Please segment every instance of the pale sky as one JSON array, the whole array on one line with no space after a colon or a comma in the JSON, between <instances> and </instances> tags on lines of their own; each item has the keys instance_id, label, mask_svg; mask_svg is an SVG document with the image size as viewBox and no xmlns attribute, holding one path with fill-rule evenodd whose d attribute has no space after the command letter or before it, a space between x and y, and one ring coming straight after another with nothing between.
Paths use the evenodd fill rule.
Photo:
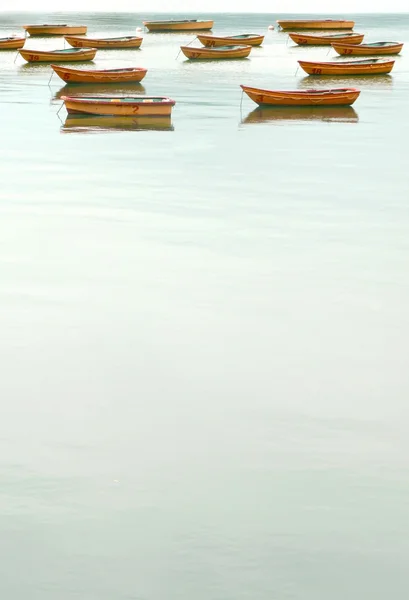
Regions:
<instances>
[{"instance_id":1,"label":"pale sky","mask_svg":"<svg viewBox=\"0 0 409 600\"><path fill-rule=\"evenodd\" d=\"M324 15L335 13L348 16L348 13L371 12L409 12L409 0L345 0L341 2L333 0L211 0L113 0L44 0L0 0L0 11L17 11L21 10L40 11L62 11L66 10L87 11L125 11L142 13L147 12L181 12L185 13L200 12L265 12L273 15L277 13L295 13L318 12Z\"/></svg>"}]
</instances>

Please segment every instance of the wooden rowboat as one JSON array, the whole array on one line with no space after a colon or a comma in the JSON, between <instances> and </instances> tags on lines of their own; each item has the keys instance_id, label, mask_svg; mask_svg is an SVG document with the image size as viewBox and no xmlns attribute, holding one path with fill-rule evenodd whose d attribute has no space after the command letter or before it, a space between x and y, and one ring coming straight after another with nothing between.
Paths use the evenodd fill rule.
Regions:
<instances>
[{"instance_id":1,"label":"wooden rowboat","mask_svg":"<svg viewBox=\"0 0 409 600\"><path fill-rule=\"evenodd\" d=\"M149 32L160 32L183 31L187 31L208 30L212 29L214 22L213 20L202 21L194 19L192 20L174 20L152 21L144 21L143 25L147 28Z\"/></svg>"},{"instance_id":2,"label":"wooden rowboat","mask_svg":"<svg viewBox=\"0 0 409 600\"><path fill-rule=\"evenodd\" d=\"M106 49L113 48L117 49L128 48L138 48L141 46L143 39L142 37L131 36L110 38L94 38L71 36L65 36L65 40L73 47L80 48L89 48Z\"/></svg>"},{"instance_id":3,"label":"wooden rowboat","mask_svg":"<svg viewBox=\"0 0 409 600\"><path fill-rule=\"evenodd\" d=\"M23 38L15 36L11 36L9 37L0 38L0 50L8 50L19 49L23 47L25 43L26 39L27 38Z\"/></svg>"},{"instance_id":4,"label":"wooden rowboat","mask_svg":"<svg viewBox=\"0 0 409 600\"><path fill-rule=\"evenodd\" d=\"M360 44L364 38L364 34L355 33L353 32L349 33L331 34L324 35L320 34L302 34L292 32L287 35L298 45L325 45L329 46L335 42L344 42L350 44Z\"/></svg>"},{"instance_id":5,"label":"wooden rowboat","mask_svg":"<svg viewBox=\"0 0 409 600\"><path fill-rule=\"evenodd\" d=\"M318 62L298 61L299 64L304 71L310 75L370 75L390 73L394 65L395 61L386 59L370 59L366 60L337 62Z\"/></svg>"},{"instance_id":6,"label":"wooden rowboat","mask_svg":"<svg viewBox=\"0 0 409 600\"><path fill-rule=\"evenodd\" d=\"M141 96L137 97L125 96L110 96L106 95L94 96L83 95L74 97L62 96L64 102L68 113L71 114L83 113L87 114L111 116L163 116L170 115L175 102L167 97L155 97Z\"/></svg>"},{"instance_id":7,"label":"wooden rowboat","mask_svg":"<svg viewBox=\"0 0 409 600\"><path fill-rule=\"evenodd\" d=\"M42 24L38 25L24 25L23 27L30 36L38 36L61 35L81 35L86 34L87 30L87 26L79 25L55 24Z\"/></svg>"},{"instance_id":8,"label":"wooden rowboat","mask_svg":"<svg viewBox=\"0 0 409 600\"><path fill-rule=\"evenodd\" d=\"M210 60L211 59L215 60L222 59L235 59L248 57L252 49L252 46L223 46L215 48L208 48L204 47L200 48L188 46L181 46L181 50L188 59Z\"/></svg>"},{"instance_id":9,"label":"wooden rowboat","mask_svg":"<svg viewBox=\"0 0 409 600\"><path fill-rule=\"evenodd\" d=\"M105 116L78 114L68 115L62 129L63 133L93 133L113 131L127 131L131 130L136 131L146 130L165 131L173 131L171 116L127 116L123 117L119 116Z\"/></svg>"},{"instance_id":10,"label":"wooden rowboat","mask_svg":"<svg viewBox=\"0 0 409 600\"><path fill-rule=\"evenodd\" d=\"M96 49L66 49L49 51L29 50L20 50L19 53L27 62L73 62L93 60L97 51Z\"/></svg>"},{"instance_id":11,"label":"wooden rowboat","mask_svg":"<svg viewBox=\"0 0 409 600\"><path fill-rule=\"evenodd\" d=\"M144 78L147 72L147 69L141 68L129 68L102 70L86 70L69 68L58 65L51 64L51 66L54 71L63 81L71 83L115 83L138 82Z\"/></svg>"},{"instance_id":12,"label":"wooden rowboat","mask_svg":"<svg viewBox=\"0 0 409 600\"><path fill-rule=\"evenodd\" d=\"M276 20L281 29L286 30L299 29L312 30L316 29L323 30L338 29L336 30L347 29L353 29L355 22L351 20L345 20L341 19L337 20L331 19L297 19L293 20Z\"/></svg>"},{"instance_id":13,"label":"wooden rowboat","mask_svg":"<svg viewBox=\"0 0 409 600\"><path fill-rule=\"evenodd\" d=\"M354 45L336 42L331 45L337 53L341 55L363 55L367 56L376 55L395 55L400 53L404 44L399 42L378 42L366 44Z\"/></svg>"},{"instance_id":14,"label":"wooden rowboat","mask_svg":"<svg viewBox=\"0 0 409 600\"><path fill-rule=\"evenodd\" d=\"M202 44L206 47L214 47L227 46L244 45L257 46L261 45L264 39L264 35L254 34L247 34L227 36L224 37L214 36L207 34L199 34L197 37Z\"/></svg>"},{"instance_id":15,"label":"wooden rowboat","mask_svg":"<svg viewBox=\"0 0 409 600\"><path fill-rule=\"evenodd\" d=\"M353 104L360 94L360 90L353 88L314 89L289 91L273 90L267 90L240 85L244 92L255 102L260 106L270 105L279 106L312 106L343 105L349 105Z\"/></svg>"}]
</instances>

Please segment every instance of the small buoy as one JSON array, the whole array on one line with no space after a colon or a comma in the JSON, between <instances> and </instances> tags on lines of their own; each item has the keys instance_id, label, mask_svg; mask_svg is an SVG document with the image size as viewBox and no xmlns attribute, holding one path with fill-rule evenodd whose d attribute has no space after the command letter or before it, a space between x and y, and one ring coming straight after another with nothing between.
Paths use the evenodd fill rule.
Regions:
<instances>
[{"instance_id":1,"label":"small buoy","mask_svg":"<svg viewBox=\"0 0 409 600\"><path fill-rule=\"evenodd\" d=\"M274 26L273 25L269 25L268 28L268 30L274 30Z\"/></svg>"},{"instance_id":2,"label":"small buoy","mask_svg":"<svg viewBox=\"0 0 409 600\"><path fill-rule=\"evenodd\" d=\"M140 32L138 31L142 31L142 28L141 27L137 27L136 30L136 31Z\"/></svg>"}]
</instances>

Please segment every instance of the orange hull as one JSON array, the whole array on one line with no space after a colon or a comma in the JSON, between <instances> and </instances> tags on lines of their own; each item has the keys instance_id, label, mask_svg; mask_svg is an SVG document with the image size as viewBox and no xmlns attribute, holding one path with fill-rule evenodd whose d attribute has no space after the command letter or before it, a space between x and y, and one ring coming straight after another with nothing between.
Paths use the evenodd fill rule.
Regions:
<instances>
[{"instance_id":1,"label":"orange hull","mask_svg":"<svg viewBox=\"0 0 409 600\"><path fill-rule=\"evenodd\" d=\"M248 57L252 49L252 46L237 46L213 48L205 48L207 47L200 48L188 46L182 46L181 49L184 55L189 59L207 60L232 59L244 58Z\"/></svg>"},{"instance_id":2,"label":"orange hull","mask_svg":"<svg viewBox=\"0 0 409 600\"><path fill-rule=\"evenodd\" d=\"M23 48L24 44L25 44L26 38L20 38L13 36L12 37L2 38L0 38L0 50L6 50L19 49Z\"/></svg>"},{"instance_id":3,"label":"orange hull","mask_svg":"<svg viewBox=\"0 0 409 600\"><path fill-rule=\"evenodd\" d=\"M147 72L147 69L139 68L134 68L107 70L90 70L74 69L52 64L51 66L55 73L64 81L70 83L116 83L139 82L144 78Z\"/></svg>"},{"instance_id":4,"label":"orange hull","mask_svg":"<svg viewBox=\"0 0 409 600\"><path fill-rule=\"evenodd\" d=\"M355 22L351 20L347 20L339 19L341 20L327 19L296 19L294 20L278 20L277 22L281 29L286 30L299 29L312 30L317 29L322 30L339 29L337 30L348 29L353 29Z\"/></svg>"},{"instance_id":5,"label":"orange hull","mask_svg":"<svg viewBox=\"0 0 409 600\"><path fill-rule=\"evenodd\" d=\"M264 39L264 35L253 34L221 37L209 35L210 34L199 34L197 37L200 42L206 47L235 46L240 45L253 46L257 46L261 45Z\"/></svg>"},{"instance_id":6,"label":"orange hull","mask_svg":"<svg viewBox=\"0 0 409 600\"><path fill-rule=\"evenodd\" d=\"M349 105L353 104L360 94L360 90L353 88L340 88L313 90L297 91L289 91L267 90L240 85L244 92L255 102L260 106L270 105L271 106L308 106Z\"/></svg>"},{"instance_id":7,"label":"orange hull","mask_svg":"<svg viewBox=\"0 0 409 600\"><path fill-rule=\"evenodd\" d=\"M344 42L350 44L360 44L364 38L364 34L352 33L323 35L311 34L288 33L293 42L299 45L324 45L329 46L336 42Z\"/></svg>"},{"instance_id":8,"label":"orange hull","mask_svg":"<svg viewBox=\"0 0 409 600\"><path fill-rule=\"evenodd\" d=\"M130 48L139 48L144 38L132 36L117 38L93 38L70 36L65 36L65 40L73 47L78 48L88 48L107 49L111 48L115 49Z\"/></svg>"},{"instance_id":9,"label":"orange hull","mask_svg":"<svg viewBox=\"0 0 409 600\"><path fill-rule=\"evenodd\" d=\"M183 20L179 21L173 20L166 21L144 21L143 24L148 30L150 32L157 32L192 31L208 30L212 29L214 22L213 20L204 21L194 20Z\"/></svg>"},{"instance_id":10,"label":"orange hull","mask_svg":"<svg viewBox=\"0 0 409 600\"><path fill-rule=\"evenodd\" d=\"M394 60L380 59L371 59L373 60L368 60L349 62L344 61L340 62L318 62L298 61L299 64L304 71L310 75L328 75L332 76L337 75L365 75L386 74L391 72L395 62Z\"/></svg>"},{"instance_id":11,"label":"orange hull","mask_svg":"<svg viewBox=\"0 0 409 600\"><path fill-rule=\"evenodd\" d=\"M75 62L93 60L97 51L96 49L72 50L43 51L33 50L20 50L19 53L27 62Z\"/></svg>"},{"instance_id":12,"label":"orange hull","mask_svg":"<svg viewBox=\"0 0 409 600\"><path fill-rule=\"evenodd\" d=\"M363 56L390 55L394 55L399 54L403 47L404 43L394 42L390 42L370 44L353 45L345 43L340 43L332 43L332 46L337 53L341 55Z\"/></svg>"},{"instance_id":13,"label":"orange hull","mask_svg":"<svg viewBox=\"0 0 409 600\"><path fill-rule=\"evenodd\" d=\"M26 25L22 27L28 32L30 36L35 36L62 35L60 36L69 35L82 35L86 34L87 30L87 26L78 25L56 24L44 24L40 25Z\"/></svg>"},{"instance_id":14,"label":"orange hull","mask_svg":"<svg viewBox=\"0 0 409 600\"><path fill-rule=\"evenodd\" d=\"M83 114L107 116L117 116L121 117L130 116L169 116L176 101L163 97L156 97L102 96L87 96L83 95L74 97L62 96L64 103L69 114Z\"/></svg>"}]
</instances>

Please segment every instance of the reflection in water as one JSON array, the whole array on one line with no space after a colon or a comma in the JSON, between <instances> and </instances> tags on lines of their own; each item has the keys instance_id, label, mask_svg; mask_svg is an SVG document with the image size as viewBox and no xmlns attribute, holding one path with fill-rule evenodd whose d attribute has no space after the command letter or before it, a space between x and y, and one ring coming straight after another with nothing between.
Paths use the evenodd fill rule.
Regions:
<instances>
[{"instance_id":1,"label":"reflection in water","mask_svg":"<svg viewBox=\"0 0 409 600\"><path fill-rule=\"evenodd\" d=\"M242 124L257 123L262 123L282 121L313 121L357 123L359 119L355 110L350 106L334 106L290 107L269 107L257 108L248 114L246 118L242 120Z\"/></svg>"},{"instance_id":2,"label":"reflection in water","mask_svg":"<svg viewBox=\"0 0 409 600\"><path fill-rule=\"evenodd\" d=\"M95 116L85 115L68 115L60 131L67 133L94 133L112 131L127 131L132 130L136 131L145 130L170 131L174 130L170 116L159 116L154 117L150 116L142 117Z\"/></svg>"},{"instance_id":3,"label":"reflection in water","mask_svg":"<svg viewBox=\"0 0 409 600\"><path fill-rule=\"evenodd\" d=\"M55 93L53 97L53 101L61 99L62 96L73 96L85 94L91 94L95 95L106 94L111 94L115 95L124 94L145 94L146 89L140 82L134 82L130 83L126 83L96 84L92 83L88 84L66 84Z\"/></svg>"},{"instance_id":4,"label":"reflection in water","mask_svg":"<svg viewBox=\"0 0 409 600\"><path fill-rule=\"evenodd\" d=\"M330 88L339 87L357 87L361 89L363 87L372 87L376 86L382 88L382 87L389 88L393 85L393 77L388 74L383 75L358 75L316 76L318 75L304 77L298 81L298 87L302 89L309 89L313 87L326 87Z\"/></svg>"}]
</instances>

